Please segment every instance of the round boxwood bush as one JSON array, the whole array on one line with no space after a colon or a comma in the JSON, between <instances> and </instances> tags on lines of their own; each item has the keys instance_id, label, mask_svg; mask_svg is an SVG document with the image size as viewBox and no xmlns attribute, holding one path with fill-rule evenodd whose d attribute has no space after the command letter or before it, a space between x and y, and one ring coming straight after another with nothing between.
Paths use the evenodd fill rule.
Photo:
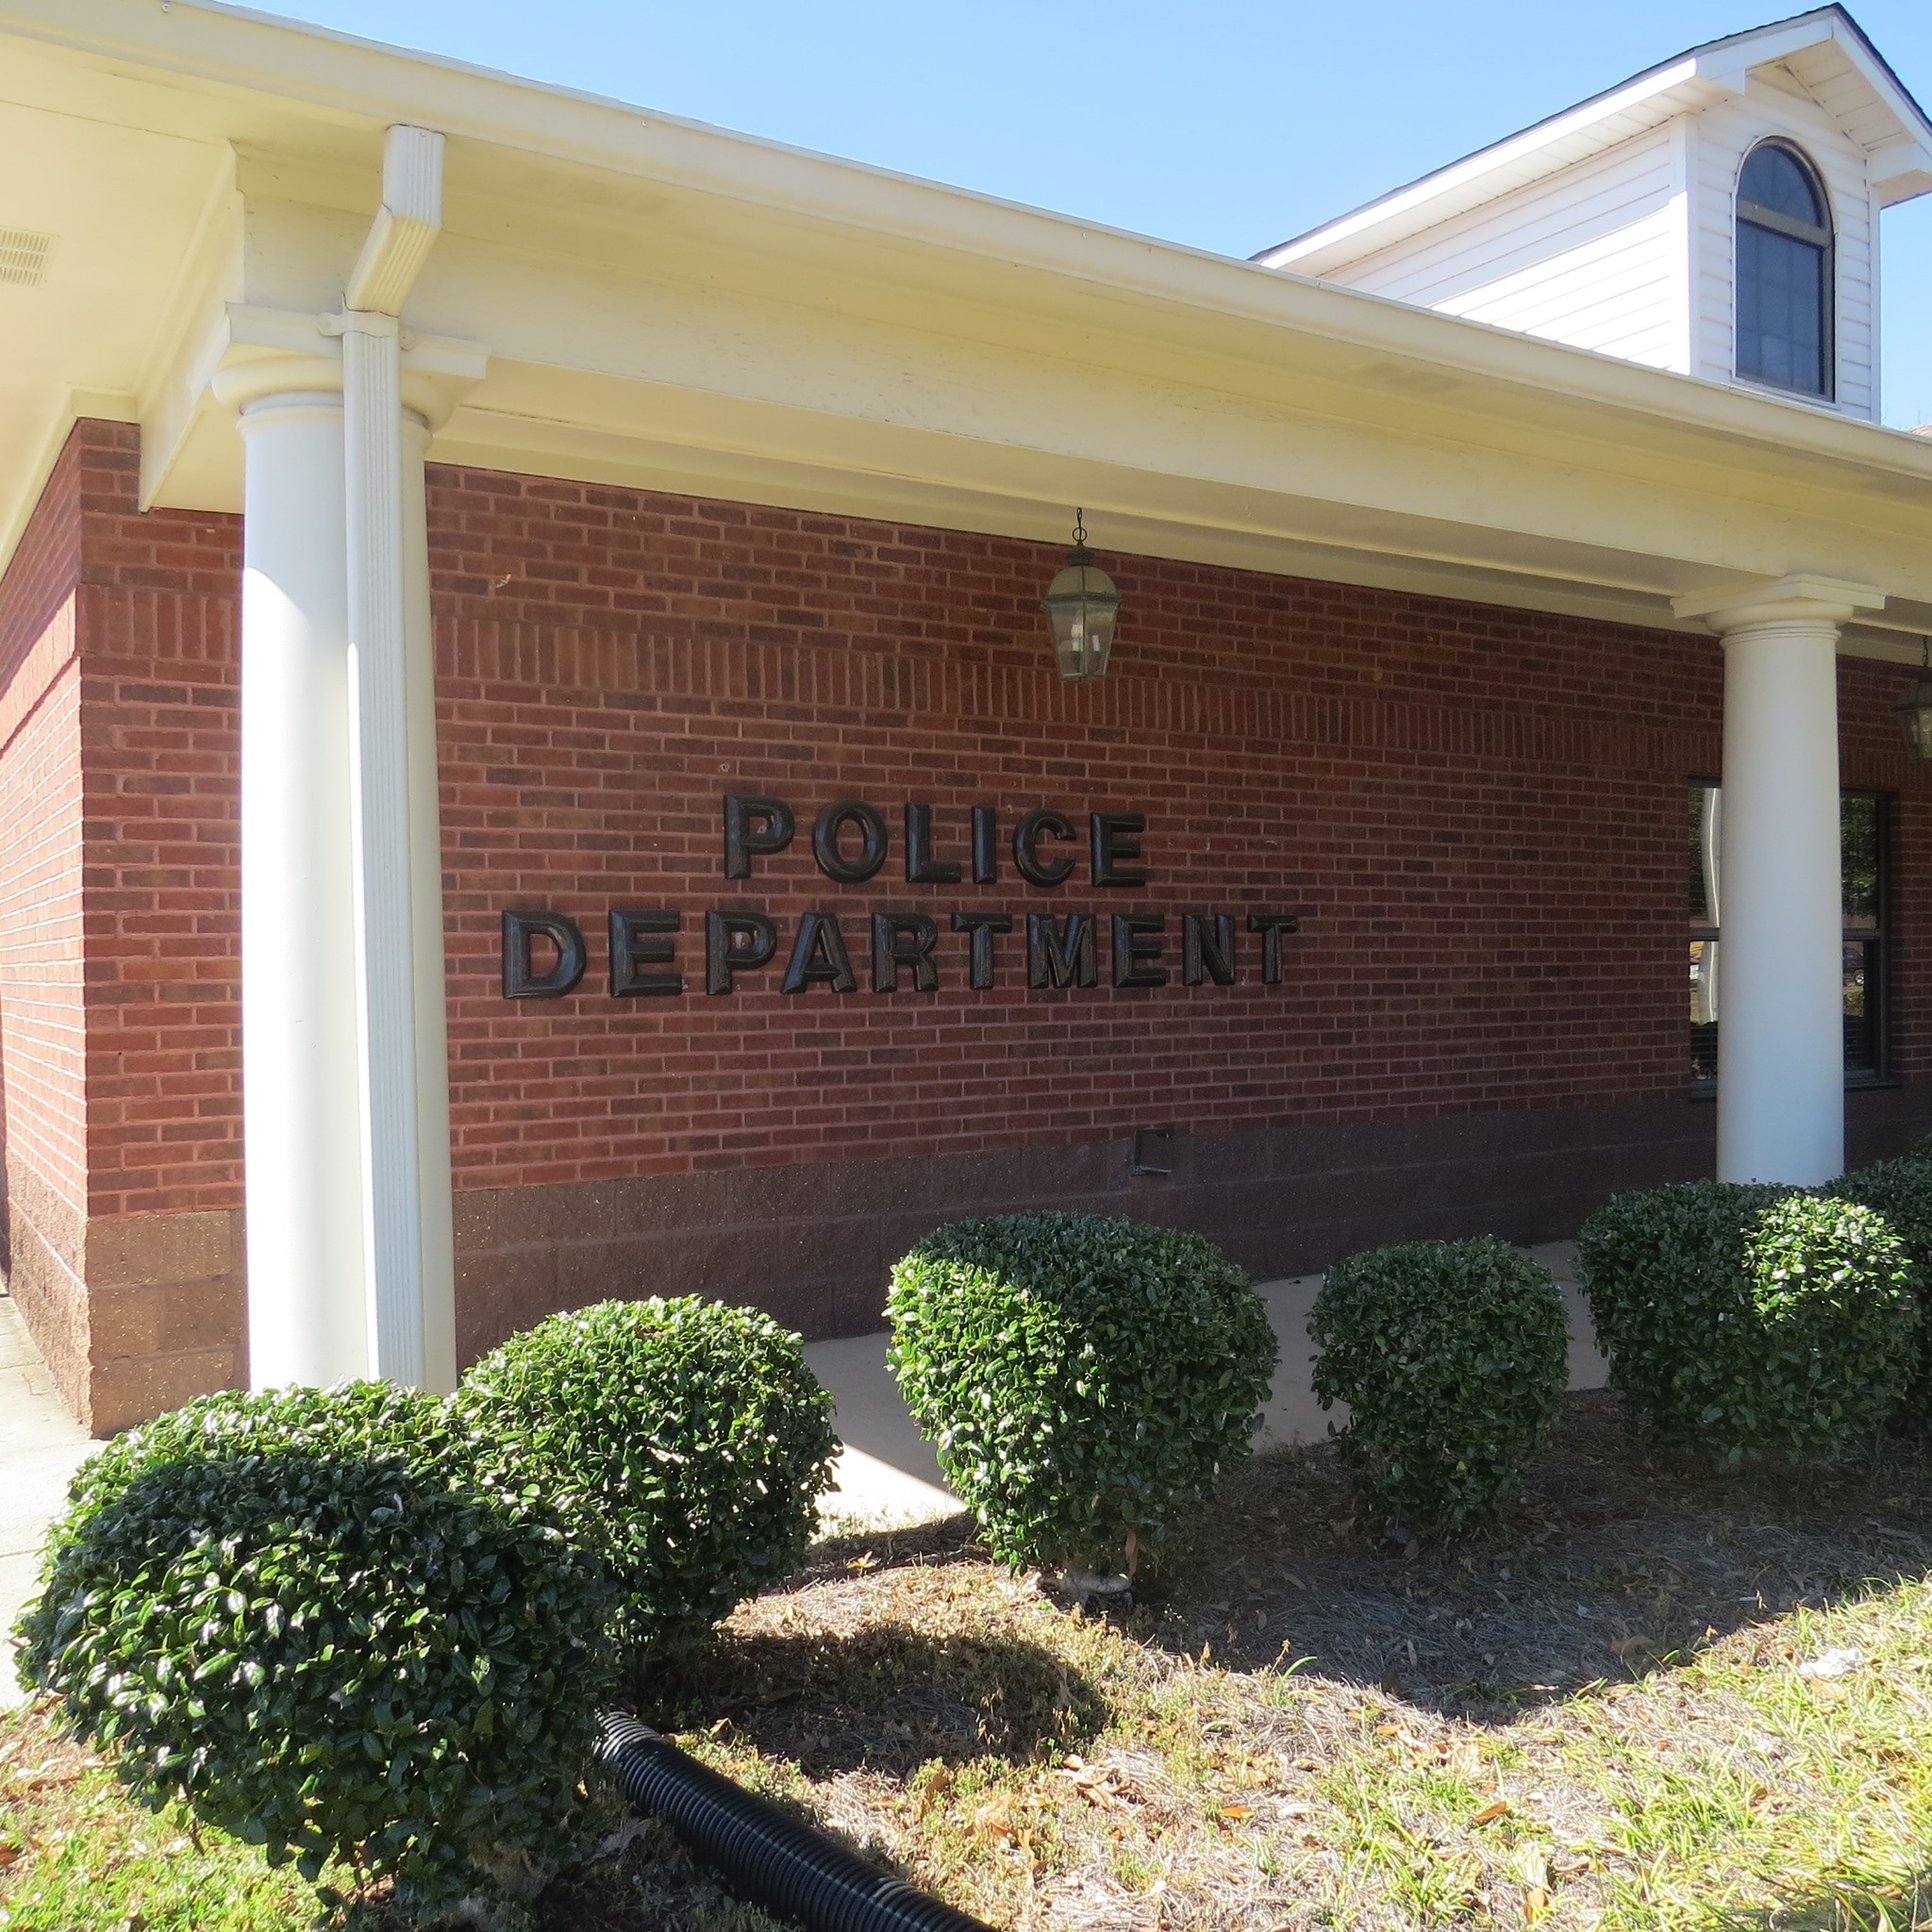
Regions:
<instances>
[{"instance_id":1,"label":"round boxwood bush","mask_svg":"<svg viewBox=\"0 0 1932 1932\"><path fill-rule=\"evenodd\" d=\"M1126 1220L1042 1212L963 1221L936 1229L896 1264L891 1276L890 1361L915 1422L934 1441L946 1476L978 1519L991 1551L1008 1564L1132 1574L1206 1502L1224 1469L1246 1454L1277 1356L1266 1310L1244 1274L1201 1237Z\"/></svg>"},{"instance_id":2,"label":"round boxwood bush","mask_svg":"<svg viewBox=\"0 0 1932 1932\"><path fill-rule=\"evenodd\" d=\"M1898 1236L1915 1268L1920 1316L1917 1369L1903 1395L1893 1420L1896 1425L1923 1432L1932 1427L1932 1339L1926 1320L1927 1297L1932 1294L1932 1162L1910 1157L1876 1162L1847 1174L1826 1191L1835 1197L1857 1203L1880 1214Z\"/></svg>"},{"instance_id":3,"label":"round boxwood bush","mask_svg":"<svg viewBox=\"0 0 1932 1932\"><path fill-rule=\"evenodd\" d=\"M1502 1241L1486 1239L1392 1245L1353 1256L1329 1270L1314 1306L1309 1333L1320 1350L1313 1385L1324 1408L1342 1400L1351 1411L1338 1444L1366 1510L1407 1527L1449 1528L1495 1513L1555 1422L1567 1383L1567 1320L1560 1295L1547 1272Z\"/></svg>"},{"instance_id":4,"label":"round boxwood bush","mask_svg":"<svg viewBox=\"0 0 1932 1932\"><path fill-rule=\"evenodd\" d=\"M1697 1181L1618 1197L1587 1220L1578 1240L1580 1269L1615 1384L1665 1444L1711 1450L1731 1460L1757 1450L1841 1453L1886 1423L1917 1363L1915 1271L1897 1232L1868 1207L1791 1189Z\"/></svg>"},{"instance_id":5,"label":"round boxwood bush","mask_svg":"<svg viewBox=\"0 0 1932 1932\"><path fill-rule=\"evenodd\" d=\"M596 1704L615 1679L602 1627L609 1585L542 1505L489 1488L476 1474L476 1450L432 1399L380 1383L209 1396L116 1440L79 1472L47 1553L42 1594L20 1622L22 1680L62 1695L67 1722L98 1744L116 1747L119 1774L147 1804L184 1798L199 1817L318 1878L330 1858L394 1882L399 1905L425 1917L445 1914L467 1895L513 1895L539 1883L598 1821L578 1786L590 1774Z\"/></svg>"},{"instance_id":6,"label":"round boxwood bush","mask_svg":"<svg viewBox=\"0 0 1932 1932\"><path fill-rule=\"evenodd\" d=\"M474 1427L490 1433L559 1501L579 1535L600 1551L620 1590L611 1627L625 1667L634 1674L697 1640L739 1603L795 1570L812 1532L837 1448L829 1397L806 1364L799 1338L761 1311L684 1297L602 1304L556 1316L511 1339L469 1369L453 1402Z\"/></svg>"}]
</instances>

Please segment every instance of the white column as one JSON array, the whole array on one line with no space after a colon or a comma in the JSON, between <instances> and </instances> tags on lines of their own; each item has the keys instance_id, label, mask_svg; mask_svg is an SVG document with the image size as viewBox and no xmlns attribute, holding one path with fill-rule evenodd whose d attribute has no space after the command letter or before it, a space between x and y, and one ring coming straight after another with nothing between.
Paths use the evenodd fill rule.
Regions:
<instances>
[{"instance_id":1,"label":"white column","mask_svg":"<svg viewBox=\"0 0 1932 1932\"><path fill-rule=\"evenodd\" d=\"M1717 1171L1719 1179L1813 1185L1835 1177L1843 1167L1843 1070L1840 866L1836 658L1839 630L1857 609L1877 608L1884 596L1871 587L1795 575L1761 590L1676 599L1678 615L1704 617L1723 639L1725 662L1720 872L1722 890Z\"/></svg>"},{"instance_id":2,"label":"white column","mask_svg":"<svg viewBox=\"0 0 1932 1932\"><path fill-rule=\"evenodd\" d=\"M226 400L240 407L245 462L242 662L242 1034L250 1371L253 1387L328 1382L368 1371L361 1231L359 1124L350 825L343 425L339 362L321 357L250 363L217 379Z\"/></svg>"}]
</instances>

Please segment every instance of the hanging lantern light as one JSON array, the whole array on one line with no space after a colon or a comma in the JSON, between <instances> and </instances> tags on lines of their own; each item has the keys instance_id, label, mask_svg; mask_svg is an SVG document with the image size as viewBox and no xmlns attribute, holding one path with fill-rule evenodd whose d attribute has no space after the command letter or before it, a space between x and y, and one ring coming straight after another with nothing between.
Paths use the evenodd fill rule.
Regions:
<instances>
[{"instance_id":1,"label":"hanging lantern light","mask_svg":"<svg viewBox=\"0 0 1932 1932\"><path fill-rule=\"evenodd\" d=\"M1932 638L1922 639L1922 665L1920 675L1894 708L1903 720L1913 754L1919 760L1932 762Z\"/></svg>"},{"instance_id":2,"label":"hanging lantern light","mask_svg":"<svg viewBox=\"0 0 1932 1932\"><path fill-rule=\"evenodd\" d=\"M1121 599L1113 581L1094 564L1086 544L1083 511L1077 510L1073 545L1066 566L1054 578L1041 607L1049 618L1056 661L1062 681L1095 681L1106 674Z\"/></svg>"}]
</instances>

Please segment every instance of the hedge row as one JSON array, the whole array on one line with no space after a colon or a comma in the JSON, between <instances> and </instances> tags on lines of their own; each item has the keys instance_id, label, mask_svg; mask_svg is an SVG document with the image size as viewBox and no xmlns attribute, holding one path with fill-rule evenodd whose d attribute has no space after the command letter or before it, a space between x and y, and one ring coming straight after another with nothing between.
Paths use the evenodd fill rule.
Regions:
<instances>
[{"instance_id":1,"label":"hedge row","mask_svg":"<svg viewBox=\"0 0 1932 1932\"><path fill-rule=\"evenodd\" d=\"M51 1543L41 1598L21 1623L23 1677L63 1697L70 1723L116 1753L122 1775L150 1804L175 1798L319 1882L332 1859L391 1881L402 1910L433 1921L476 1897L500 1919L611 1822L608 1796L589 1772L595 1716L801 1558L835 1450L827 1400L792 1337L761 1315L691 1299L607 1305L549 1320L477 1362L445 1403L376 1384L211 1396L125 1435L86 1466ZM894 1271L892 1359L915 1415L938 1437L941 1459L1008 1561L1131 1572L1156 1556L1248 1444L1274 1362L1274 1332L1247 1278L1199 1237L1094 1217L1046 1214L960 1224L924 1241Z\"/></svg>"},{"instance_id":2,"label":"hedge row","mask_svg":"<svg viewBox=\"0 0 1932 1932\"><path fill-rule=\"evenodd\" d=\"M1919 1263L1891 1215L1863 1202L1890 1195L1899 1180L1865 1171L1821 1191L1698 1181L1619 1197L1589 1219L1578 1239L1579 1266L1614 1384L1664 1444L1711 1451L1731 1461L1760 1451L1841 1455L1894 1419L1919 1370Z\"/></svg>"},{"instance_id":3,"label":"hedge row","mask_svg":"<svg viewBox=\"0 0 1932 1932\"><path fill-rule=\"evenodd\" d=\"M319 1876L333 1857L393 1881L398 1905L423 1917L527 1895L607 1824L608 1800L587 1773L594 1716L800 1560L831 1470L830 1404L792 1336L760 1314L691 1299L609 1304L549 1320L477 1362L446 1403L375 1384L209 1397L122 1437L82 1470L19 1637L25 1680L60 1693L77 1728L118 1752L123 1775L152 1804L183 1797L205 1818ZM892 1271L890 1360L909 1407L996 1556L1009 1563L1131 1577L1174 1541L1251 1442L1277 1357L1273 1327L1248 1278L1200 1237L1122 1220L1041 1212L941 1227ZM1917 1295L1932 1278L1932 1162L1916 1158L1866 1169L1822 1191L1698 1183L1618 1197L1579 1236L1581 1272L1616 1384L1660 1441L1720 1452L1841 1453L1904 1411L1927 1414ZM1339 1447L1368 1512L1403 1529L1457 1527L1494 1514L1554 1423L1567 1377L1566 1311L1548 1274L1499 1241L1408 1243L1350 1257L1328 1272L1311 1320L1319 1399L1349 1407Z\"/></svg>"},{"instance_id":4,"label":"hedge row","mask_svg":"<svg viewBox=\"0 0 1932 1932\"><path fill-rule=\"evenodd\" d=\"M802 1556L834 1451L827 1397L806 1367L798 1339L754 1311L691 1299L608 1305L550 1320L478 1362L448 1402L374 1383L208 1396L121 1437L82 1468L52 1539L40 1596L19 1625L23 1681L62 1695L69 1723L97 1743L117 1745L120 1774L146 1803L186 1799L200 1816L319 1880L331 1858L392 1881L402 1909L436 1921L473 1896L504 1905L527 1896L610 1823L608 1797L588 1776L598 1708Z\"/></svg>"},{"instance_id":5,"label":"hedge row","mask_svg":"<svg viewBox=\"0 0 1932 1932\"><path fill-rule=\"evenodd\" d=\"M1932 1141L1912 1157L1862 1168L1822 1191L1698 1182L1619 1196L1587 1221L1578 1240L1580 1271L1613 1384L1660 1443L1711 1453L1725 1462L1764 1452L1842 1457L1888 1426L1924 1427L1932 1415L1932 1351L1921 1335L1921 1297L1932 1292ZM1350 1409L1338 1444L1365 1512L1399 1529L1452 1528L1494 1513L1550 1429L1566 1380L1566 1322L1550 1277L1500 1241L1408 1243L1353 1257L1329 1270L1311 1320L1317 1396Z\"/></svg>"}]
</instances>

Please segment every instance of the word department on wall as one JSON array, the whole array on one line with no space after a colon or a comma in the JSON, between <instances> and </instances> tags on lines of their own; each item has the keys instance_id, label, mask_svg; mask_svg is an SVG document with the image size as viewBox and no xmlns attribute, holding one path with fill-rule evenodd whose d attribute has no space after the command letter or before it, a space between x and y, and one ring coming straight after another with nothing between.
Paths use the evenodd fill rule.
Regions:
<instances>
[{"instance_id":1,"label":"word department on wall","mask_svg":"<svg viewBox=\"0 0 1932 1932\"><path fill-rule=\"evenodd\" d=\"M860 913L814 908L801 913L788 949L774 917L736 906L704 912L703 981L708 994L727 996L786 955L777 989L797 995L818 984L849 994L860 985L845 921L863 922L873 992L938 991L948 966L973 990L991 990L1023 964L1029 991L1098 986L1100 914L1088 910L1016 913L1000 909L951 909L946 923L964 957L942 958L941 919L927 910L885 906ZM1089 812L1084 841L1073 817L1050 807L1024 813L1003 846L995 807L971 807L968 859L939 857L932 806L908 802L904 808L903 871L907 885L936 887L962 884L998 885L1005 853L1022 882L1038 891L1058 891L1071 880L1084 858L1088 884L1098 891L1140 891L1149 884L1141 846L1147 821L1141 812ZM1172 984L1171 959L1184 987L1236 985L1241 973L1234 914L1133 910L1106 914L1113 988L1157 988ZM583 926L568 914L547 909L506 909L502 915L502 991L508 999L561 998L576 990L590 964ZM614 997L682 995L688 983L679 962L684 915L669 908L612 908L608 914L609 994ZM860 799L829 803L816 817L809 839L817 871L839 885L863 885L878 876L891 856L891 837L884 813ZM756 862L790 848L799 830L792 808L775 797L729 794L723 799L723 877L750 881ZM1282 936L1299 930L1296 912L1250 911L1243 922L1262 984L1282 983ZM1008 950L1022 936L1024 956Z\"/></svg>"}]
</instances>

